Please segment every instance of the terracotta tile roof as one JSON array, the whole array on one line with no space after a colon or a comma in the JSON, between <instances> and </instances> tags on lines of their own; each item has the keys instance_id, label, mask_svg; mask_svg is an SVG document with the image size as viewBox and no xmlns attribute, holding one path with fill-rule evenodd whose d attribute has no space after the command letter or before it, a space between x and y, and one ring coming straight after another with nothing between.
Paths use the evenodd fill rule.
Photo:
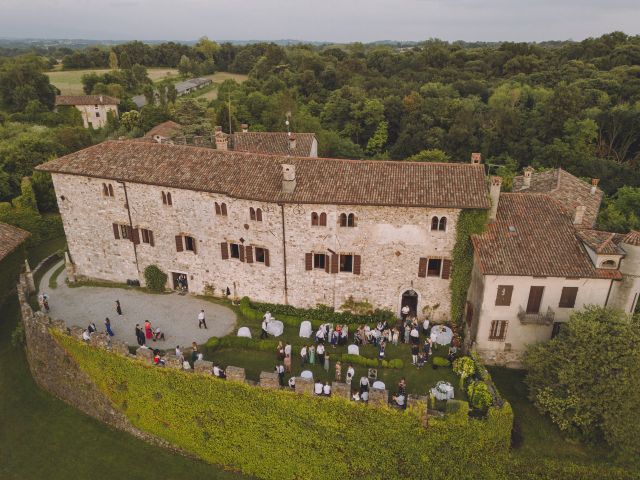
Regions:
<instances>
[{"instance_id":1,"label":"terracotta tile roof","mask_svg":"<svg viewBox=\"0 0 640 480\"><path fill-rule=\"evenodd\" d=\"M526 193L503 193L500 197L496 221L490 223L484 233L472 237L476 259L483 274L488 275L544 276L555 277L610 278L621 278L620 272L616 270L596 269L583 246L572 223L572 216L560 203L546 194Z\"/></svg>"},{"instance_id":2,"label":"terracotta tile roof","mask_svg":"<svg viewBox=\"0 0 640 480\"><path fill-rule=\"evenodd\" d=\"M57 96L56 95L55 104L57 106L92 105L117 105L121 102L119 99L105 95L82 95L78 96L61 95Z\"/></svg>"},{"instance_id":3,"label":"terracotta tile roof","mask_svg":"<svg viewBox=\"0 0 640 480\"><path fill-rule=\"evenodd\" d=\"M0 222L0 261L10 254L30 236L30 233L19 228Z\"/></svg>"},{"instance_id":4,"label":"terracotta tile roof","mask_svg":"<svg viewBox=\"0 0 640 480\"><path fill-rule=\"evenodd\" d=\"M596 221L603 195L603 191L597 188L595 193L591 195L591 185L583 181L564 170L560 169L556 169L543 172L533 173L531 177L530 187L524 188L524 176L515 176L513 182L513 192L546 193L557 200L570 211L574 212L577 206L582 205L586 207L582 227L585 228L593 228Z\"/></svg>"},{"instance_id":5,"label":"terracotta tile roof","mask_svg":"<svg viewBox=\"0 0 640 480\"><path fill-rule=\"evenodd\" d=\"M625 237L624 235L623 242L626 244L636 246L640 246L640 231L633 231L629 232Z\"/></svg>"},{"instance_id":6,"label":"terracotta tile roof","mask_svg":"<svg viewBox=\"0 0 640 480\"><path fill-rule=\"evenodd\" d=\"M146 133L144 137L152 137L156 135L159 135L166 138L170 138L181 131L183 127L179 124L173 121L166 121L155 126Z\"/></svg>"},{"instance_id":7,"label":"terracotta tile roof","mask_svg":"<svg viewBox=\"0 0 640 480\"><path fill-rule=\"evenodd\" d=\"M624 255L624 251L617 244L622 240L622 236L619 234L595 230L584 229L577 232L580 239L594 251L599 254Z\"/></svg>"},{"instance_id":8,"label":"terracotta tile roof","mask_svg":"<svg viewBox=\"0 0 640 480\"><path fill-rule=\"evenodd\" d=\"M295 140L296 144L294 149L289 149L289 134L286 132L239 132L231 134L231 143L230 148L236 151L295 156L310 156L313 141L315 138L315 133L295 133Z\"/></svg>"},{"instance_id":9,"label":"terracotta tile roof","mask_svg":"<svg viewBox=\"0 0 640 480\"><path fill-rule=\"evenodd\" d=\"M348 160L307 158L220 151L208 148L125 141L108 141L37 166L38 170L201 191L223 193L236 198L270 202L405 206L489 209L483 166L470 164ZM297 185L293 193L282 193L282 164L295 165Z\"/></svg>"}]
</instances>

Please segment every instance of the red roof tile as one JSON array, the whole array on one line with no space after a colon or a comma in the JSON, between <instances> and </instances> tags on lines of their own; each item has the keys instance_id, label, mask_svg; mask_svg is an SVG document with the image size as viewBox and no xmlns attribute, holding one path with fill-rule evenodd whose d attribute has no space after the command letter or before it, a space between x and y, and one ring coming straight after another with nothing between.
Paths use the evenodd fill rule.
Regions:
<instances>
[{"instance_id":1,"label":"red roof tile","mask_svg":"<svg viewBox=\"0 0 640 480\"><path fill-rule=\"evenodd\" d=\"M37 166L37 170L195 190L227 194L233 197L270 202L431 207L472 208L485 209L489 207L483 166L470 164L322 159L221 151L208 148L127 141L108 141ZM282 164L295 165L297 185L293 193L282 193Z\"/></svg>"},{"instance_id":2,"label":"red roof tile","mask_svg":"<svg viewBox=\"0 0 640 480\"><path fill-rule=\"evenodd\" d=\"M84 95L78 96L60 95L56 96L55 103L56 106L64 106L87 105L117 105L121 102L119 99L105 95Z\"/></svg>"},{"instance_id":3,"label":"red roof tile","mask_svg":"<svg viewBox=\"0 0 640 480\"><path fill-rule=\"evenodd\" d=\"M181 131L183 127L179 124L173 121L166 121L155 126L146 133L144 137L152 137L156 135L159 135L166 138L170 138Z\"/></svg>"},{"instance_id":4,"label":"red roof tile","mask_svg":"<svg viewBox=\"0 0 640 480\"><path fill-rule=\"evenodd\" d=\"M291 149L289 142L289 134L286 132L236 132L231 135L231 143L230 148L236 151L281 155L302 156L310 156L315 133L294 133L295 139L295 148Z\"/></svg>"},{"instance_id":5,"label":"red roof tile","mask_svg":"<svg viewBox=\"0 0 640 480\"><path fill-rule=\"evenodd\" d=\"M10 254L30 236L30 233L17 227L0 222L0 261Z\"/></svg>"},{"instance_id":6,"label":"red roof tile","mask_svg":"<svg viewBox=\"0 0 640 480\"><path fill-rule=\"evenodd\" d=\"M623 239L620 234L595 230L586 229L578 231L578 236L596 253L601 254L624 255L624 252L618 246L619 241Z\"/></svg>"}]
</instances>

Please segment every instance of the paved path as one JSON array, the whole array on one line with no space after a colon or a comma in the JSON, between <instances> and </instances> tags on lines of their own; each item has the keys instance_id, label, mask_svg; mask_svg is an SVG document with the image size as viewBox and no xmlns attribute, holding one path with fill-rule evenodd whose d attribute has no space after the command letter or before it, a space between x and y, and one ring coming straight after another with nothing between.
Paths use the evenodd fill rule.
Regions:
<instances>
[{"instance_id":1,"label":"paved path","mask_svg":"<svg viewBox=\"0 0 640 480\"><path fill-rule=\"evenodd\" d=\"M66 275L64 271L58 276L56 289L49 289L49 279L53 272L63 263L58 263L45 274L40 283L40 292L48 293L52 318L59 318L64 320L68 326L77 325L85 327L93 320L99 331L105 331L104 320L109 317L114 334L113 338L126 341L130 346L137 345L135 334L135 323L142 325L146 319L150 320L153 327L160 327L166 336L166 341L149 342L149 346L157 345L160 349L171 349L178 345L189 347L194 340L200 345L213 336L225 336L233 330L236 320L234 312L226 307L192 297L188 295L182 296L176 293L160 295L119 288L95 287L83 287L69 288L65 283ZM198 329L197 316L201 309L205 310L208 329ZM119 317L115 311L115 300L120 300L124 316Z\"/></svg>"}]
</instances>

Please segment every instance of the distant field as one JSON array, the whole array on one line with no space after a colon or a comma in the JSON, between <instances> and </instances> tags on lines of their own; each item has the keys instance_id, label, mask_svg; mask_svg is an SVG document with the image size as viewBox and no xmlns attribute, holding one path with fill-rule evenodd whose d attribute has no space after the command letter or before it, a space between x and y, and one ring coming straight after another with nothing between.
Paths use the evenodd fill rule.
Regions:
<instances>
[{"instance_id":1,"label":"distant field","mask_svg":"<svg viewBox=\"0 0 640 480\"><path fill-rule=\"evenodd\" d=\"M62 95L79 95L83 94L81 79L83 75L94 72L99 74L104 73L109 71L109 69L84 69L86 70L54 71L48 73L51 83L61 90ZM149 77L155 82L170 77L178 77L178 73L177 69L163 67L159 68L147 68Z\"/></svg>"},{"instance_id":2,"label":"distant field","mask_svg":"<svg viewBox=\"0 0 640 480\"><path fill-rule=\"evenodd\" d=\"M239 83L241 83L247 80L248 76L243 74L239 74L224 72L218 72L211 75L207 75L206 78L210 78L214 83L213 88L207 89L201 95L197 95L198 98L204 98L208 100L213 100L217 98L217 85L228 79L232 79Z\"/></svg>"}]
</instances>

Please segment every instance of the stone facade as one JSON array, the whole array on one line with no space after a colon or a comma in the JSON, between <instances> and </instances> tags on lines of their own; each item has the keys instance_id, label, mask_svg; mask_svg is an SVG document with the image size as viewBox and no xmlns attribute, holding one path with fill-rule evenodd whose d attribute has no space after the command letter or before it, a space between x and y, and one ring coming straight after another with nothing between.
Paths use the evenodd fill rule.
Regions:
<instances>
[{"instance_id":1,"label":"stone facade","mask_svg":"<svg viewBox=\"0 0 640 480\"><path fill-rule=\"evenodd\" d=\"M437 313L446 319L450 304L449 279L431 276L419 277L420 258L451 259L459 209L379 206L298 205L257 202L217 194L134 183L123 183L79 176L53 173L53 179L71 256L77 277L124 282L131 278L144 283L143 273L146 266L156 264L169 274L168 287L175 288L177 275L186 274L190 292L201 293L212 290L219 296L227 288L238 298L246 295L255 300L307 307L323 304L339 309L349 297L399 313L404 292L412 291L417 294L417 314L421 315L424 308L439 305ZM327 255L328 261L334 253L360 256L360 274L349 272L329 273L323 268L307 269L306 255L311 253ZM222 242L252 247L253 263L236 258L223 259ZM153 233L153 247L141 236L139 245L114 234L114 223L117 228L146 229ZM195 239L195 251L177 251L176 236L188 236ZM339 227L340 213L355 214L356 227ZM326 226L311 226L312 212L327 214ZM431 231L431 219L446 217L446 230ZM258 261L255 248L268 249L268 264ZM251 220L250 208L261 209L262 221ZM103 196L103 184L112 184L114 196ZM171 193L172 205L163 204L162 192ZM227 215L216 214L216 204L225 204Z\"/></svg>"},{"instance_id":2,"label":"stone facade","mask_svg":"<svg viewBox=\"0 0 640 480\"><path fill-rule=\"evenodd\" d=\"M118 105L108 105L100 104L98 105L75 105L75 108L79 110L81 114L83 122L85 128L92 128L96 129L104 127L106 125L109 113L112 113L116 119L118 116Z\"/></svg>"}]
</instances>

